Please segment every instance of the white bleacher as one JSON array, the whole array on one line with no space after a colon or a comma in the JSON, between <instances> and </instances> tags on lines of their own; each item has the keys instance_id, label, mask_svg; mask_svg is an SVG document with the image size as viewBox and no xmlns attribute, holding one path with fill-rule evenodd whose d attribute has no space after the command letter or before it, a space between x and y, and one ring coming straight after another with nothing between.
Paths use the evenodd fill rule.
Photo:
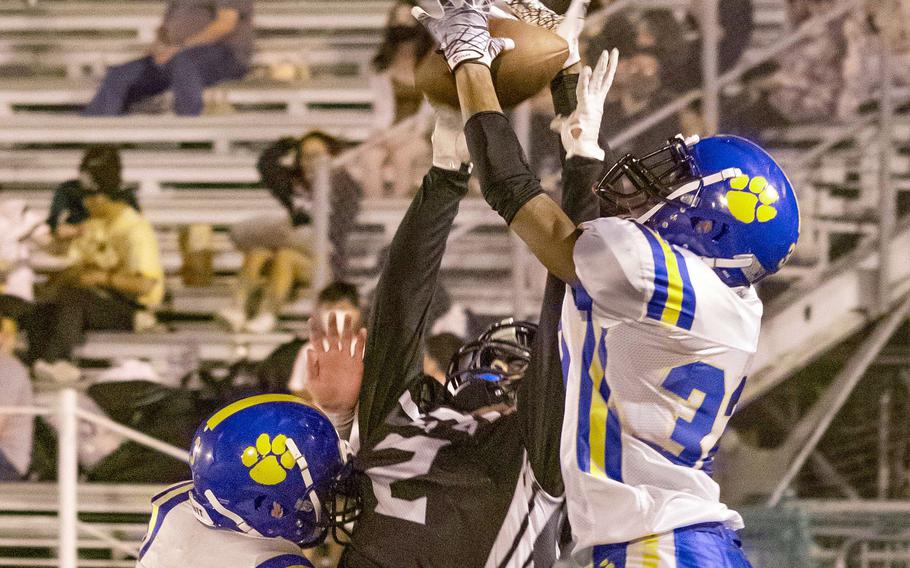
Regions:
<instances>
[{"instance_id":1,"label":"white bleacher","mask_svg":"<svg viewBox=\"0 0 910 568\"><path fill-rule=\"evenodd\" d=\"M316 128L350 140L363 140L371 133L372 127L361 117L343 113L318 110L299 117L290 117L282 113L258 113L253 120L243 115L232 115L189 117L136 115L125 121L118 117L90 118L75 116L40 115L3 117L0 132L0 146L17 146L84 145L102 143L128 145L174 145L182 143L201 143L210 145L214 152L227 153L238 144L252 143L262 145L286 136L299 136L308 130Z\"/></svg>"},{"instance_id":2,"label":"white bleacher","mask_svg":"<svg viewBox=\"0 0 910 568\"><path fill-rule=\"evenodd\" d=\"M69 79L101 78L108 66L118 64L141 57L147 52L147 46L134 40L118 38L47 38L43 40L29 37L26 38L0 38L0 74L4 67L20 70L28 69L28 74L34 76L64 76ZM352 34L340 37L294 38L277 37L257 39L253 62L254 73L261 68L267 69L272 65L289 63L303 66L309 75L315 77L334 76L366 77L370 74L369 64L375 54L377 38L373 32L360 35Z\"/></svg>"},{"instance_id":3,"label":"white bleacher","mask_svg":"<svg viewBox=\"0 0 910 568\"><path fill-rule=\"evenodd\" d=\"M226 82L213 87L209 91L217 90L231 105L266 107L270 105L277 106L295 118L304 118L311 114L323 115L340 114L349 120L358 118L360 123L369 125L372 119L372 107L375 99L373 90L367 82L357 79L334 78L330 80L295 82L290 83L254 79ZM0 115L12 115L18 107L26 106L38 110L49 107L81 107L89 103L97 88L97 81L41 78L0 80ZM340 110L331 110L332 106L341 107Z\"/></svg>"},{"instance_id":4,"label":"white bleacher","mask_svg":"<svg viewBox=\"0 0 910 568\"><path fill-rule=\"evenodd\" d=\"M159 485L81 484L78 487L78 509L85 527L79 531L78 546L82 551L91 552L78 560L79 568L132 568L136 561L120 551L112 551L110 537L137 551L147 529L151 498L166 487ZM59 544L57 514L59 507L57 485L52 483L2 483L0 487L0 548L5 550L0 566L36 567L41 566L53 567L59 564L53 553ZM48 551L44 556L35 553L43 549ZM22 550L21 557L16 557L16 550Z\"/></svg>"},{"instance_id":5,"label":"white bleacher","mask_svg":"<svg viewBox=\"0 0 910 568\"><path fill-rule=\"evenodd\" d=\"M165 3L134 0L127 2L62 2L40 3L32 9L17 0L6 0L0 4L0 35L33 35L37 32L69 33L116 32L129 34L139 41L152 42L161 21ZM338 17L339 2L331 1L292 0L257 2L253 25L258 35L295 34L299 35L315 30L348 31L381 30L385 25L390 2L385 1L344 0L345 17Z\"/></svg>"}]
</instances>

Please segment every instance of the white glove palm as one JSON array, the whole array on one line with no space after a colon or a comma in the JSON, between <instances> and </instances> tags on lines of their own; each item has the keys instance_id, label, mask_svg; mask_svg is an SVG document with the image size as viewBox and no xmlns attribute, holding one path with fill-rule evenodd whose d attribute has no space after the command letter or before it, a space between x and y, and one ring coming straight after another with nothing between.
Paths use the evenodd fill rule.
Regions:
<instances>
[{"instance_id":1,"label":"white glove palm","mask_svg":"<svg viewBox=\"0 0 910 568\"><path fill-rule=\"evenodd\" d=\"M576 109L569 117L556 117L551 124L551 129L559 133L568 158L579 156L603 161L605 153L598 143L598 139L605 101L613 82L618 62L618 49L603 52L594 70L587 66L581 71L576 91L578 105Z\"/></svg>"},{"instance_id":2,"label":"white glove palm","mask_svg":"<svg viewBox=\"0 0 910 568\"><path fill-rule=\"evenodd\" d=\"M475 62L489 67L494 59L501 53L514 48L514 41L506 38L491 38L488 27L490 0L438 0L443 12L441 17L433 17L420 7L412 7L412 14L429 32L440 45L450 70L454 71L463 62Z\"/></svg>"},{"instance_id":3,"label":"white glove palm","mask_svg":"<svg viewBox=\"0 0 910 568\"><path fill-rule=\"evenodd\" d=\"M569 47L569 55L564 65L564 69L572 66L580 61L579 37L582 31L590 0L573 0L564 15L557 14L538 0L506 0L510 8L517 17L524 22L556 33L566 41Z\"/></svg>"}]
</instances>

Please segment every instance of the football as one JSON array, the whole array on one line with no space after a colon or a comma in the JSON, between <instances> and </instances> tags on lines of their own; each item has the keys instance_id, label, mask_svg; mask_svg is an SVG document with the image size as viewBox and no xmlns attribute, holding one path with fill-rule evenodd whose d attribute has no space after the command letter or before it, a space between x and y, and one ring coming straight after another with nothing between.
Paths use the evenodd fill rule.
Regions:
<instances>
[{"instance_id":1,"label":"football","mask_svg":"<svg viewBox=\"0 0 910 568\"><path fill-rule=\"evenodd\" d=\"M494 85L501 104L505 108L511 108L533 96L545 88L561 69L568 56L568 44L555 33L515 20L507 19L491 19L489 24L492 37L510 37L515 43L515 48L499 56L493 63L491 69ZM416 85L431 102L443 104L458 108L459 104L454 77L441 53L434 51L425 57L418 65L416 71Z\"/></svg>"}]
</instances>

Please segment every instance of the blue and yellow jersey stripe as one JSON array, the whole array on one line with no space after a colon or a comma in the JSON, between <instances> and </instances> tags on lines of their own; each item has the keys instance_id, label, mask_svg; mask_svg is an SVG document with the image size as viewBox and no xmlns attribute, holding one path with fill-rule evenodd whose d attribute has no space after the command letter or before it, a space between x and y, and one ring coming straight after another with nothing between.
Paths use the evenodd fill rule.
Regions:
<instances>
[{"instance_id":1,"label":"blue and yellow jersey stripe","mask_svg":"<svg viewBox=\"0 0 910 568\"><path fill-rule=\"evenodd\" d=\"M576 293L576 304L584 314L586 319L586 328L580 363L580 381L576 451L577 466L580 470L599 477L621 481L621 443L620 423L615 408L610 407L611 395L605 372L608 359L606 346L607 330L595 327L590 303L578 302L578 298L586 296L583 291Z\"/></svg>"},{"instance_id":2,"label":"blue and yellow jersey stripe","mask_svg":"<svg viewBox=\"0 0 910 568\"><path fill-rule=\"evenodd\" d=\"M152 512L148 532L142 543L139 553L140 561L148 550L158 533L166 516L173 508L189 499L189 493L193 488L193 481L188 481L177 484L154 496L151 501L152 505Z\"/></svg>"},{"instance_id":3,"label":"blue and yellow jersey stripe","mask_svg":"<svg viewBox=\"0 0 910 568\"><path fill-rule=\"evenodd\" d=\"M649 228L636 224L647 240L651 249L654 265L654 290L647 306L647 317L654 320L686 330L691 330L695 318L696 297L684 256L672 248L668 243Z\"/></svg>"}]
</instances>

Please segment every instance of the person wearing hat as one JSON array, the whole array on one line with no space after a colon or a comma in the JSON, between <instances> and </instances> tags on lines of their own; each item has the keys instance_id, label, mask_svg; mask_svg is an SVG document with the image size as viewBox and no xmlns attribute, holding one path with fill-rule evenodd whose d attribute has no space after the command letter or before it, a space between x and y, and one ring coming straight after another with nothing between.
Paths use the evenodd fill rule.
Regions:
<instances>
[{"instance_id":1,"label":"person wearing hat","mask_svg":"<svg viewBox=\"0 0 910 568\"><path fill-rule=\"evenodd\" d=\"M79 234L79 226L88 219L89 214L83 203L83 198L87 189L102 188L109 190L122 188L122 165L120 153L114 145L92 145L86 149L80 162L78 178L64 182L54 192L47 222L56 237L60 239L71 239ZM136 211L140 209L134 193L130 192L126 196L127 201Z\"/></svg>"},{"instance_id":2,"label":"person wearing hat","mask_svg":"<svg viewBox=\"0 0 910 568\"><path fill-rule=\"evenodd\" d=\"M81 340L85 330L133 330L136 313L153 311L162 301L164 294L164 277L156 235L149 221L130 205L131 193L112 183L93 183L84 188L82 203L89 216L70 248L71 266L56 278L56 291L51 300L40 304L24 318L23 327L28 331L29 345L27 357L37 378L66 382L76 380L80 377L79 369L69 361L73 348Z\"/></svg>"}]
</instances>

